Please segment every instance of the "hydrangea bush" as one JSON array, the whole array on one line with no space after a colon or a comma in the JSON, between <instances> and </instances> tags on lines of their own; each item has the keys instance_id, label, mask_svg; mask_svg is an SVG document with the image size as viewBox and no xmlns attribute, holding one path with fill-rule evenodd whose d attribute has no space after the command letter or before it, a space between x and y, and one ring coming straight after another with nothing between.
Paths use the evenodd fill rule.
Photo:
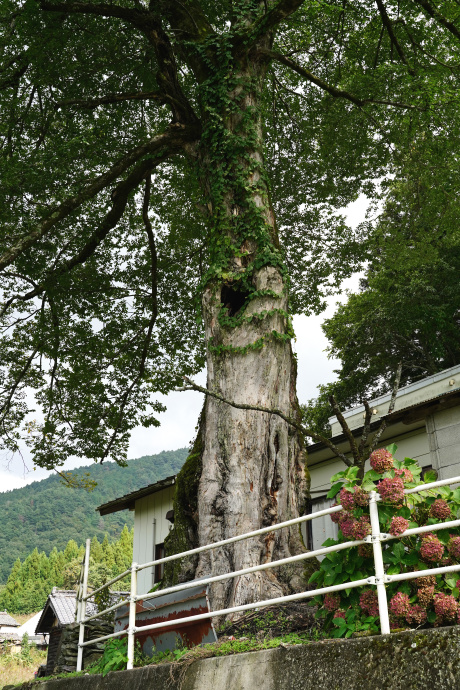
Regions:
<instances>
[{"instance_id":1,"label":"hydrangea bush","mask_svg":"<svg viewBox=\"0 0 460 690\"><path fill-rule=\"evenodd\" d=\"M330 546L348 541L363 540L371 531L368 502L370 491L378 491L382 499L379 503L380 531L399 538L382 543L384 565L388 575L407 572L413 572L460 563L460 528L443 529L412 536L403 536L408 529L458 519L460 512L460 489L453 490L445 486L406 496L403 490L436 481L436 473L427 471L422 482L420 466L409 457L400 462L393 457L397 447L393 444L387 448L374 451L369 458L371 467L360 484L358 477L358 467L352 467L331 477L333 484L328 496L344 507L342 511L332 514L331 518L339 527L338 540L328 539L323 546ZM391 628L433 627L460 623L460 603L459 599L460 571L446 574L420 577L386 585ZM317 616L325 619L325 628L335 637L348 637L357 632L379 633L380 629L376 586L348 589L316 597L319 607ZM320 569L311 576L310 583L319 588L366 578L375 574L372 545L368 543L329 554L321 561Z\"/></svg>"}]
</instances>

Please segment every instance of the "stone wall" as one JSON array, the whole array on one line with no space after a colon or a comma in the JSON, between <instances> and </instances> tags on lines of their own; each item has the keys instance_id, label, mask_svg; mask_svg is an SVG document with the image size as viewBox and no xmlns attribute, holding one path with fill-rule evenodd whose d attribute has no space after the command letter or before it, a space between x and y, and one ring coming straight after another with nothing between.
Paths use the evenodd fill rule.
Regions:
<instances>
[{"instance_id":1,"label":"stone wall","mask_svg":"<svg viewBox=\"0 0 460 690\"><path fill-rule=\"evenodd\" d=\"M105 678L93 675L48 681L38 684L20 686L37 690L251 690L258 688L271 690L457 690L460 686L460 626L433 630L411 631L395 634L350 640L331 640L299 646L288 646L275 649L196 661L187 668L181 664L152 666L109 674Z\"/></svg>"},{"instance_id":2,"label":"stone wall","mask_svg":"<svg viewBox=\"0 0 460 690\"><path fill-rule=\"evenodd\" d=\"M55 674L75 671L76 669L78 647L79 629L79 624L75 623L63 627L52 670L47 668L48 673ZM97 621L92 621L85 625L85 641L107 635L113 633L113 622ZM106 642L100 642L85 648L83 656L83 667L85 668L91 663L101 656Z\"/></svg>"}]
</instances>

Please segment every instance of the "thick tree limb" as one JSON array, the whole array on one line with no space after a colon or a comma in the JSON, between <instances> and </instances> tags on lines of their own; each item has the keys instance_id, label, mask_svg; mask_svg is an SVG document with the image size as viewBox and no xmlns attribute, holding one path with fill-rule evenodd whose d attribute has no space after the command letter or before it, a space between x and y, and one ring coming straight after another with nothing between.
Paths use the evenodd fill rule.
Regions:
<instances>
[{"instance_id":1,"label":"thick tree limb","mask_svg":"<svg viewBox=\"0 0 460 690\"><path fill-rule=\"evenodd\" d=\"M167 20L176 39L178 39L177 47L181 54L190 66L200 83L209 76L209 66L203 56L189 44L201 44L205 39L214 34L214 29L205 14L198 0L151 0L150 7L153 12L158 4L162 14ZM208 50L207 59L213 61L213 54Z\"/></svg>"},{"instance_id":2,"label":"thick tree limb","mask_svg":"<svg viewBox=\"0 0 460 690\"><path fill-rule=\"evenodd\" d=\"M279 26L283 21L289 17L300 8L304 1L305 0L281 0L250 28L249 33L252 44L256 43L260 38L268 34Z\"/></svg>"},{"instance_id":3,"label":"thick tree limb","mask_svg":"<svg viewBox=\"0 0 460 690\"><path fill-rule=\"evenodd\" d=\"M402 362L400 362L397 369L394 382L388 411L379 428L376 432L373 438L369 448L369 454L373 452L377 446L378 443L387 425L387 419L389 415L393 412L395 405L397 394L399 389L402 370Z\"/></svg>"},{"instance_id":4,"label":"thick tree limb","mask_svg":"<svg viewBox=\"0 0 460 690\"><path fill-rule=\"evenodd\" d=\"M0 312L0 317L4 315L11 305L15 302L23 302L28 301L43 293L54 281L77 266L82 264L93 255L97 248L122 217L130 194L155 167L168 158L168 153L153 160L149 159L143 160L131 173L126 179L118 184L112 192L113 204L111 209L107 214L100 225L80 251L75 256L59 265L36 287L24 295L14 295L6 302ZM156 258L152 264L155 268L154 282L156 286ZM149 246L152 251L152 239L154 247L153 234L151 239L149 235ZM155 308L156 312L156 287L155 288Z\"/></svg>"},{"instance_id":5,"label":"thick tree limb","mask_svg":"<svg viewBox=\"0 0 460 690\"><path fill-rule=\"evenodd\" d=\"M455 36L460 39L460 31L453 23L448 20L441 14L437 8L432 6L428 0L415 0L425 11L426 13L444 27Z\"/></svg>"},{"instance_id":6,"label":"thick tree limb","mask_svg":"<svg viewBox=\"0 0 460 690\"><path fill-rule=\"evenodd\" d=\"M285 414L279 410L258 406L234 402L227 399L219 394L200 386L184 375L183 379L187 385L177 390L181 391L194 390L214 398L237 409L250 410L262 412L278 416L305 436L309 436L317 442L322 442L338 457L348 466L352 466L352 462L326 437L311 430Z\"/></svg>"},{"instance_id":7,"label":"thick tree limb","mask_svg":"<svg viewBox=\"0 0 460 690\"><path fill-rule=\"evenodd\" d=\"M370 433L371 427L372 411L367 400L364 400L363 402L365 409L365 419L362 433L360 442L358 448L359 454L362 458L364 450L366 444Z\"/></svg>"},{"instance_id":8,"label":"thick tree limb","mask_svg":"<svg viewBox=\"0 0 460 690\"><path fill-rule=\"evenodd\" d=\"M329 84L300 65L290 58L280 53L266 49L260 48L258 53L287 66L310 82L313 83L334 97L345 99L360 107L362 107L367 104L388 105L394 107L403 109L424 110L420 107L400 102L376 99L362 99L347 91L339 89Z\"/></svg>"},{"instance_id":9,"label":"thick tree limb","mask_svg":"<svg viewBox=\"0 0 460 690\"><path fill-rule=\"evenodd\" d=\"M56 107L68 107L75 106L82 109L92 109L102 105L132 100L154 100L160 103L166 102L167 98L162 92L156 91L152 91L148 92L134 92L109 94L100 98L80 99L67 99L56 102Z\"/></svg>"},{"instance_id":10,"label":"thick tree limb","mask_svg":"<svg viewBox=\"0 0 460 690\"><path fill-rule=\"evenodd\" d=\"M119 18L140 28L146 24L150 13L146 10L139 7L135 9L124 7L118 5L106 3L68 2L51 2L48 0L40 0L40 6L42 10L58 12L65 14L75 13L88 14L92 14L101 16Z\"/></svg>"},{"instance_id":11,"label":"thick tree limb","mask_svg":"<svg viewBox=\"0 0 460 690\"><path fill-rule=\"evenodd\" d=\"M349 443L352 454L356 465L360 464L361 459L355 439L349 427L335 398L333 395L329 396L329 401L334 412Z\"/></svg>"},{"instance_id":12,"label":"thick tree limb","mask_svg":"<svg viewBox=\"0 0 460 690\"><path fill-rule=\"evenodd\" d=\"M384 25L386 29L391 41L395 48L401 60L408 68L409 73L413 76L414 72L408 62L404 52L394 32L392 24L382 0L375 0Z\"/></svg>"},{"instance_id":13,"label":"thick tree limb","mask_svg":"<svg viewBox=\"0 0 460 690\"><path fill-rule=\"evenodd\" d=\"M106 3L66 2L50 2L46 0L41 0L40 5L42 9L67 14L90 14L108 17L118 18L134 26L143 33L154 47L159 67L157 78L159 84L165 95L169 97L174 117L174 121L189 122L196 122L197 120L192 107L182 90L178 80L175 56L169 38L163 28L158 14L153 11L139 7L132 9Z\"/></svg>"},{"instance_id":14,"label":"thick tree limb","mask_svg":"<svg viewBox=\"0 0 460 690\"><path fill-rule=\"evenodd\" d=\"M197 127L186 127L182 129L174 129L154 137L148 142L131 150L105 173L90 182L76 195L69 197L56 208L45 218L41 221L28 233L22 237L0 257L0 271L12 263L22 253L47 234L56 224L108 186L132 165L145 155L159 153L164 150L168 151L170 154L182 150L185 144L198 136Z\"/></svg>"}]
</instances>

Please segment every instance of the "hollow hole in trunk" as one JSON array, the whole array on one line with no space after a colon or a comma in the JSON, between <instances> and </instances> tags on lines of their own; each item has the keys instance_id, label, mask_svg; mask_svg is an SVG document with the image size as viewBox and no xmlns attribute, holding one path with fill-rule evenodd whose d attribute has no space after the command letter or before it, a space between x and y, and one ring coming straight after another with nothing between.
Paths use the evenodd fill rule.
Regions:
<instances>
[{"instance_id":1,"label":"hollow hole in trunk","mask_svg":"<svg viewBox=\"0 0 460 690\"><path fill-rule=\"evenodd\" d=\"M239 290L224 284L221 289L221 302L228 311L228 316L235 316L245 304L249 293L243 290Z\"/></svg>"}]
</instances>

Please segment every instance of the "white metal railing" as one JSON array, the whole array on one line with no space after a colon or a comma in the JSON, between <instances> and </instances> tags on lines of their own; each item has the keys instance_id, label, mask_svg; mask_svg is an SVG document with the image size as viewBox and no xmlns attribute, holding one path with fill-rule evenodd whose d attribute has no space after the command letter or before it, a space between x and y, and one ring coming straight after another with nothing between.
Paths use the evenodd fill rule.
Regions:
<instances>
[{"instance_id":1,"label":"white metal railing","mask_svg":"<svg viewBox=\"0 0 460 690\"><path fill-rule=\"evenodd\" d=\"M82 581L77 594L77 621L80 625L77 664L77 671L82 669L83 651L84 647L106 640L128 635L128 669L133 669L135 634L140 632L170 627L171 621L135 627L136 602L146 598L153 599L163 595L196 587L196 580L152 592L137 594L137 573L141 570L240 541L286 528L341 511L343 506L338 505L294 519L217 542L142 564L132 563L130 568L92 592L88 594L88 577L90 540L87 539ZM173 620L175 624L196 621L302 599L367 585L374 585L377 591L381 633L387 635L390 631L386 584L429 575L460 571L460 564L392 575L385 574L381 543L387 541L417 534L460 526L460 519L409 529L397 536L380 532L378 504L381 499L376 490L369 493L371 534L362 540L349 541L271 562L199 580L201 586L281 566L368 543L373 544L374 574L366 578L321 588L182 618ZM129 603L129 618L128 629L116 632L90 640L84 641L85 623L124 606ZM90 616L86 616L86 602L96 594L120 580L131 573L130 597ZM442 486L460 483L460 476L426 484L403 491L406 495L430 490Z\"/></svg>"}]
</instances>

